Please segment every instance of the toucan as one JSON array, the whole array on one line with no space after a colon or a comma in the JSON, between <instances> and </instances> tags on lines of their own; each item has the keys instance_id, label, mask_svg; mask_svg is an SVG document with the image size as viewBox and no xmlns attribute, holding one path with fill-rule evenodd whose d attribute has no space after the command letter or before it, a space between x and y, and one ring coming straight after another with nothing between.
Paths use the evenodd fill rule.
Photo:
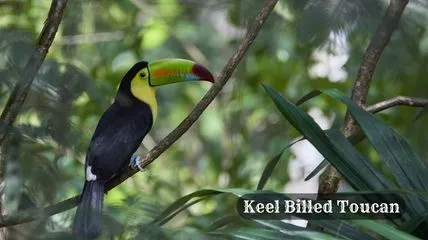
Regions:
<instances>
[{"instance_id":1,"label":"toucan","mask_svg":"<svg viewBox=\"0 0 428 240\"><path fill-rule=\"evenodd\" d=\"M118 173L123 168L130 164L133 167L141 168L135 160L134 154L145 136L150 130L156 119L158 109L156 97L156 87L172 83L194 81L208 81L214 83L214 77L207 68L190 60L180 59L162 59L150 63L143 61L136 63L124 76L121 81L114 101L102 115L94 132L87 151L85 165L85 182L74 220L73 229L73 234L80 239L93 239L102 234L102 211L104 195L104 184Z\"/></svg>"}]
</instances>

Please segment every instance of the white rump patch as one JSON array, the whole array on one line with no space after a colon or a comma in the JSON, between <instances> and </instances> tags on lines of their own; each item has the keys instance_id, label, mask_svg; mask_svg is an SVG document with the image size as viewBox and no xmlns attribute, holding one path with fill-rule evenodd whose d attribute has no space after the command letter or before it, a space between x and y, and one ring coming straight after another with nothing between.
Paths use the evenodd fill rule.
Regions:
<instances>
[{"instance_id":1,"label":"white rump patch","mask_svg":"<svg viewBox=\"0 0 428 240\"><path fill-rule=\"evenodd\" d=\"M97 177L96 175L92 173L91 168L91 167L89 164L88 167L86 169L86 180L89 181L94 181L98 178Z\"/></svg>"}]
</instances>

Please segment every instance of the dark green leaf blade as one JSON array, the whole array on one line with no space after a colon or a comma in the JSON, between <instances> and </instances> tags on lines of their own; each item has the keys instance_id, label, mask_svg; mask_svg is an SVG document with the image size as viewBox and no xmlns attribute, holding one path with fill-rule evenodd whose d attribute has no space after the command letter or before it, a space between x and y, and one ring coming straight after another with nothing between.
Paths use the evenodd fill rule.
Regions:
<instances>
[{"instance_id":1,"label":"dark green leaf blade","mask_svg":"<svg viewBox=\"0 0 428 240\"><path fill-rule=\"evenodd\" d=\"M320 95L321 94L323 93L319 90L315 90L313 91L312 91L308 93L298 100L295 105L298 106L315 97Z\"/></svg>"},{"instance_id":2,"label":"dark green leaf blade","mask_svg":"<svg viewBox=\"0 0 428 240\"><path fill-rule=\"evenodd\" d=\"M308 175L304 180L304 181L308 181L318 174L321 171L330 164L329 163L325 158L313 171L308 174Z\"/></svg>"},{"instance_id":3,"label":"dark green leaf blade","mask_svg":"<svg viewBox=\"0 0 428 240\"><path fill-rule=\"evenodd\" d=\"M242 220L239 216L230 214L231 215L227 215L217 220L205 229L205 231L209 232L214 231L227 225L231 223L238 222Z\"/></svg>"},{"instance_id":4,"label":"dark green leaf blade","mask_svg":"<svg viewBox=\"0 0 428 240\"><path fill-rule=\"evenodd\" d=\"M352 240L355 239L376 240L377 238L373 236L366 232L360 231L358 227L346 221L342 220L332 220L328 219L330 220L311 220L311 225L318 227L318 226L322 228L324 232L329 233L336 237L339 237L343 239L348 239Z\"/></svg>"},{"instance_id":5,"label":"dark green leaf blade","mask_svg":"<svg viewBox=\"0 0 428 240\"><path fill-rule=\"evenodd\" d=\"M379 235L391 240L416 240L420 238L418 238L406 233L386 224L371 220L353 220L352 223L354 223L362 227L363 228L370 230Z\"/></svg>"},{"instance_id":6,"label":"dark green leaf blade","mask_svg":"<svg viewBox=\"0 0 428 240\"><path fill-rule=\"evenodd\" d=\"M293 142L288 145L278 154L268 162L268 163L265 167L263 172L256 189L258 190L262 190L264 187L267 181L270 177L271 176L273 171L281 157L284 151L298 142L304 140L304 138L301 138Z\"/></svg>"},{"instance_id":7,"label":"dark green leaf blade","mask_svg":"<svg viewBox=\"0 0 428 240\"><path fill-rule=\"evenodd\" d=\"M271 175L274 169L281 157L284 151L283 149L282 151L269 161L267 165L265 167L261 177L259 181L256 189L258 190L262 190L264 187L267 181Z\"/></svg>"},{"instance_id":8,"label":"dark green leaf blade","mask_svg":"<svg viewBox=\"0 0 428 240\"><path fill-rule=\"evenodd\" d=\"M263 84L264 89L270 96L279 110L283 115L299 132L303 134L308 141L330 162L342 173L340 174L347 176L348 182L357 189L366 190L371 190L368 184L361 179L361 175L357 174L356 169L352 169L347 163L345 159L347 155L340 154L325 133L315 122L310 116L280 95L271 88Z\"/></svg>"},{"instance_id":9,"label":"dark green leaf blade","mask_svg":"<svg viewBox=\"0 0 428 240\"><path fill-rule=\"evenodd\" d=\"M153 220L153 223L157 223L164 222L165 219L172 214L173 214L179 210L185 210L181 208L183 206L191 200L195 198L199 198L207 196L214 195L220 193L219 191L207 189L203 189L205 190L199 190L184 196L178 199L167 207L157 218Z\"/></svg>"},{"instance_id":10,"label":"dark green leaf blade","mask_svg":"<svg viewBox=\"0 0 428 240\"><path fill-rule=\"evenodd\" d=\"M428 185L427 168L412 150L407 141L396 133L392 128L386 125L376 118L371 114L357 106L355 103L345 96L338 90L333 89L323 91L324 93L343 102L348 106L348 110L359 125L369 140L396 178L402 188L406 189L421 190L428 190Z\"/></svg>"}]
</instances>

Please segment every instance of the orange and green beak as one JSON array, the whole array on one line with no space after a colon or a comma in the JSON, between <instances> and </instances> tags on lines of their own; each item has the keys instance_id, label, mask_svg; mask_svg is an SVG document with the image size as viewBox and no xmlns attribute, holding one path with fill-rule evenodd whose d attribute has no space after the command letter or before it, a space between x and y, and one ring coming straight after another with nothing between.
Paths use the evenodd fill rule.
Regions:
<instances>
[{"instance_id":1,"label":"orange and green beak","mask_svg":"<svg viewBox=\"0 0 428 240\"><path fill-rule=\"evenodd\" d=\"M208 69L201 65L189 60L181 59L161 59L148 64L149 78L149 82L151 86L157 86L179 82L196 81L208 81L214 83L214 78Z\"/></svg>"}]
</instances>

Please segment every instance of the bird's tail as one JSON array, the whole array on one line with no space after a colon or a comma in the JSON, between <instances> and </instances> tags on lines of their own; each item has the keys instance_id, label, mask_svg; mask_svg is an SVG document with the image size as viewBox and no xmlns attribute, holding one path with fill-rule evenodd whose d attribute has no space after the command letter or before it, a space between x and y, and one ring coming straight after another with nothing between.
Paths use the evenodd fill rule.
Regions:
<instances>
[{"instance_id":1,"label":"bird's tail","mask_svg":"<svg viewBox=\"0 0 428 240\"><path fill-rule=\"evenodd\" d=\"M77 209L74 221L73 230L73 235L86 239L93 239L97 237L101 234L102 224L102 211L104 195L104 182L99 180L93 181L86 181L81 198L81 201Z\"/></svg>"}]
</instances>

